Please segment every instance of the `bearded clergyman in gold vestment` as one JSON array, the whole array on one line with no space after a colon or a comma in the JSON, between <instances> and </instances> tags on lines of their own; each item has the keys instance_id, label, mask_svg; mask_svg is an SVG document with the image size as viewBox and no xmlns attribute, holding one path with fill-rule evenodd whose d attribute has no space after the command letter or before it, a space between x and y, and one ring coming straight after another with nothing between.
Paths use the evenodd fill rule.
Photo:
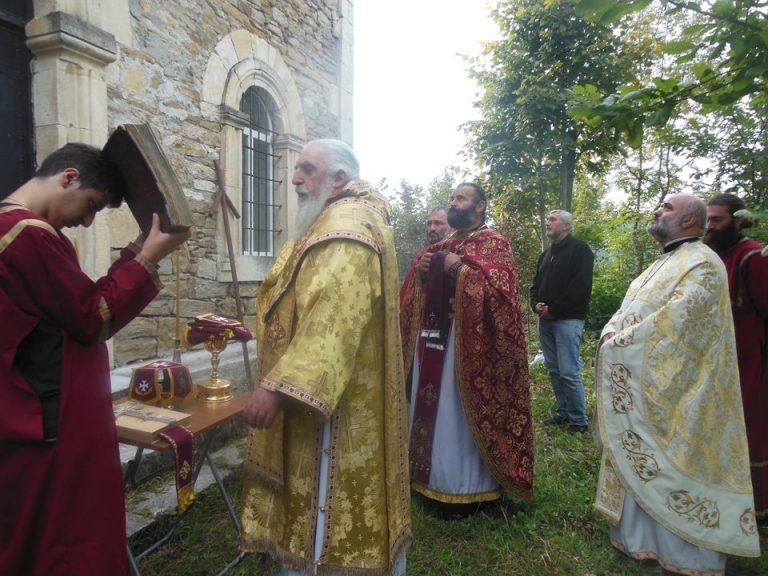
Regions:
<instances>
[{"instance_id":1,"label":"bearded clergyman in gold vestment","mask_svg":"<svg viewBox=\"0 0 768 576\"><path fill-rule=\"evenodd\" d=\"M258 295L259 384L244 412L251 429L244 468L241 548L247 552L266 552L280 567L284 575L400 575L405 573L405 552L411 540L407 439L407 414L398 322L398 288L393 236L387 201L365 182L358 181L358 163L350 147L335 140L316 140L306 145L297 161L293 179L299 198L298 228L305 230L298 240L284 246Z\"/></svg>"},{"instance_id":2,"label":"bearded clergyman in gold vestment","mask_svg":"<svg viewBox=\"0 0 768 576\"><path fill-rule=\"evenodd\" d=\"M700 242L706 219L706 209L702 201L688 193L667 196L647 229L664 248L664 253L630 285L621 307L604 327L596 370L596 412L603 454L595 509L612 523L611 542L616 548L636 559L655 559L667 573L701 576L724 575L726 555L759 556L759 547L726 271L717 254Z\"/></svg>"}]
</instances>

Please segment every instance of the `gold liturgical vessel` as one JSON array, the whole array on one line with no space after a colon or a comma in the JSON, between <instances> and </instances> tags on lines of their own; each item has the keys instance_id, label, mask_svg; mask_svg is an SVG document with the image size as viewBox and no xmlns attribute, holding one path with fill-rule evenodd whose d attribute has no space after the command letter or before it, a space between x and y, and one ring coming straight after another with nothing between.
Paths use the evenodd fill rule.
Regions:
<instances>
[{"instance_id":1,"label":"gold liturgical vessel","mask_svg":"<svg viewBox=\"0 0 768 576\"><path fill-rule=\"evenodd\" d=\"M176 280L176 337L174 343L173 362L159 362L141 368L148 369L132 388L136 399L169 403L173 397L184 397L189 390L190 377L187 368L181 364L181 344L187 347L202 344L211 354L211 373L209 378L197 384L197 398L207 402L224 402L234 398L231 382L219 375L220 354L226 347L228 340L234 339L242 342L247 375L250 382L250 374L245 343L253 337L250 332L242 323L242 309L231 247L228 214L224 215L224 226L228 241L236 303L240 321L212 314L199 316L182 331L180 321L180 247L176 249L174 265ZM153 129L147 124L127 124L118 127L111 135L104 148L104 154L118 166L125 183L125 200L145 236L151 228L154 213L159 214L161 231L176 232L191 230L192 214L183 191ZM219 163L214 161L220 186L217 202L234 211L235 216L240 217L225 193Z\"/></svg>"},{"instance_id":2,"label":"gold liturgical vessel","mask_svg":"<svg viewBox=\"0 0 768 576\"><path fill-rule=\"evenodd\" d=\"M226 347L229 340L233 339L245 342L253 337L240 321L209 313L196 317L194 321L188 324L183 334L183 340L187 346L191 345L202 344L211 355L211 373L209 378L197 383L197 398L207 402L224 402L233 398L232 385L229 380L221 377L219 373L220 355Z\"/></svg>"},{"instance_id":3,"label":"gold liturgical vessel","mask_svg":"<svg viewBox=\"0 0 768 576\"><path fill-rule=\"evenodd\" d=\"M207 402L222 402L227 401L233 398L232 387L231 381L220 376L219 372L220 354L226 347L228 338L227 334L212 335L204 343L204 348L211 353L211 373L209 378L197 383L197 398Z\"/></svg>"}]
</instances>

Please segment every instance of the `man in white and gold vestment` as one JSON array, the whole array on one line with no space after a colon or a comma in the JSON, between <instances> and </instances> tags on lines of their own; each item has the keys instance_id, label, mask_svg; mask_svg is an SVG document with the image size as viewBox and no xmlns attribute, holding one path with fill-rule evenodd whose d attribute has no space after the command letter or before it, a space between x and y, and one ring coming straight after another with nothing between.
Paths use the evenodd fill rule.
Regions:
<instances>
[{"instance_id":1,"label":"man in white and gold vestment","mask_svg":"<svg viewBox=\"0 0 768 576\"><path fill-rule=\"evenodd\" d=\"M760 554L754 507L726 271L718 255L700 241L706 222L706 206L690 193L666 196L647 229L662 246L664 253L631 284L621 306L603 330L596 370L596 409L602 457L595 509L611 523L611 544L632 558L657 560L664 572L695 576L724 575L726 554L756 557Z\"/></svg>"},{"instance_id":2,"label":"man in white and gold vestment","mask_svg":"<svg viewBox=\"0 0 768 576\"><path fill-rule=\"evenodd\" d=\"M388 203L374 188L358 179L359 165L350 147L337 140L315 140L303 147L292 180L299 195L298 227L303 231L296 241L285 245L260 289L257 311L257 335L259 347L259 383L244 412L251 428L245 463L241 515L241 550L267 553L281 568L281 575L400 575L405 573L405 552L411 540L407 437L407 414L398 322L399 307L395 251Z\"/></svg>"}]
</instances>

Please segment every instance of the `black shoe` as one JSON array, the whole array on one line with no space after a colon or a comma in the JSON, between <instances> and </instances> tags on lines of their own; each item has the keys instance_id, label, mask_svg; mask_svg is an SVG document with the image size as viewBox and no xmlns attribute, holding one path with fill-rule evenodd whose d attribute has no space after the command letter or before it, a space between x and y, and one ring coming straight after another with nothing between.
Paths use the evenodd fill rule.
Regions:
<instances>
[{"instance_id":1,"label":"black shoe","mask_svg":"<svg viewBox=\"0 0 768 576\"><path fill-rule=\"evenodd\" d=\"M545 419L541 421L543 425L558 425L567 424L569 421L567 417L562 415L558 413L556 413Z\"/></svg>"},{"instance_id":2,"label":"black shoe","mask_svg":"<svg viewBox=\"0 0 768 576\"><path fill-rule=\"evenodd\" d=\"M567 428L568 432L575 433L586 433L588 430L588 425L582 425L570 423Z\"/></svg>"},{"instance_id":3,"label":"black shoe","mask_svg":"<svg viewBox=\"0 0 768 576\"><path fill-rule=\"evenodd\" d=\"M432 516L442 520L457 520L466 518L480 511L486 507L492 505L498 507L500 500L495 500L487 502L463 503L445 503L422 496L421 500L424 504L425 511Z\"/></svg>"}]
</instances>

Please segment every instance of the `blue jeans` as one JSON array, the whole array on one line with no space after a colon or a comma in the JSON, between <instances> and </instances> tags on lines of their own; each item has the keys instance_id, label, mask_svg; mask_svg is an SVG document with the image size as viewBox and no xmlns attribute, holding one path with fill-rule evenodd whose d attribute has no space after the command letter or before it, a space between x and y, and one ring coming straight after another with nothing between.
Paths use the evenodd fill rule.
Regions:
<instances>
[{"instance_id":1,"label":"blue jeans","mask_svg":"<svg viewBox=\"0 0 768 576\"><path fill-rule=\"evenodd\" d=\"M579 319L551 320L539 319L539 329L540 341L551 383L557 403L557 413L567 417L572 424L584 425L588 423L583 383L580 372L580 345L584 321Z\"/></svg>"}]
</instances>

